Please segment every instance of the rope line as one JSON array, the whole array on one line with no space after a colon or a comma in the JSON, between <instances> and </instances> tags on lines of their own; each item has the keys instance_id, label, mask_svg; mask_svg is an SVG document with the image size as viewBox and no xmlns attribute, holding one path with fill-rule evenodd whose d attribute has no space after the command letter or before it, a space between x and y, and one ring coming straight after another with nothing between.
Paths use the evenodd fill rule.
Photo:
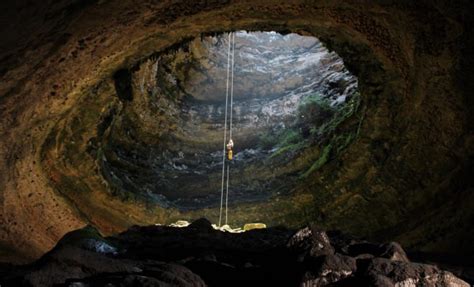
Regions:
<instances>
[{"instance_id":1,"label":"rope line","mask_svg":"<svg viewBox=\"0 0 474 287\"><path fill-rule=\"evenodd\" d=\"M220 203L219 222L218 226L220 227L222 222L223 204L224 198L224 192L225 170L226 152L227 130L227 111L228 107L229 89L230 66L231 41L231 39L232 33L229 33L228 55L227 60L227 68L226 91L225 110L224 133L223 155L222 160L222 167L221 198ZM227 203L226 205L226 214L227 212Z\"/></svg>"},{"instance_id":2,"label":"rope line","mask_svg":"<svg viewBox=\"0 0 474 287\"><path fill-rule=\"evenodd\" d=\"M227 165L227 181L226 192L225 209L225 225L229 224L228 223L228 198L229 182L229 177L230 165Z\"/></svg>"},{"instance_id":3,"label":"rope line","mask_svg":"<svg viewBox=\"0 0 474 287\"><path fill-rule=\"evenodd\" d=\"M235 48L235 33L232 33L232 57L231 76L231 84L230 103L230 125L229 129L230 133L229 139L232 139L232 135L233 113L233 105L234 81L234 68Z\"/></svg>"},{"instance_id":4,"label":"rope line","mask_svg":"<svg viewBox=\"0 0 474 287\"><path fill-rule=\"evenodd\" d=\"M233 111L233 107L234 77L234 69L235 47L235 33L232 33L232 37L231 66L230 97L230 114L229 135L229 140L232 140L232 133ZM229 191L230 171L229 173L230 168L230 164L228 164L227 167L227 183L226 188L225 209L225 223L227 226L228 222L228 203Z\"/></svg>"}]
</instances>

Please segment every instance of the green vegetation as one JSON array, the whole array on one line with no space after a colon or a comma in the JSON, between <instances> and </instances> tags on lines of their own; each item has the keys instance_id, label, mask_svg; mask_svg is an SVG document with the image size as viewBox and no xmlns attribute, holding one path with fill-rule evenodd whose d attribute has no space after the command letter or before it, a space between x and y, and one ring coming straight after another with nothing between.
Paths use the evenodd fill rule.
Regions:
<instances>
[{"instance_id":1,"label":"green vegetation","mask_svg":"<svg viewBox=\"0 0 474 287\"><path fill-rule=\"evenodd\" d=\"M306 140L301 142L297 143L288 145L281 147L271 155L271 158L275 158L288 152L299 150L306 146L307 144Z\"/></svg>"},{"instance_id":2,"label":"green vegetation","mask_svg":"<svg viewBox=\"0 0 474 287\"><path fill-rule=\"evenodd\" d=\"M320 168L329 160L331 151L332 149L332 145L330 144L326 146L325 146L322 151L320 157L313 164L302 176L304 178L316 171Z\"/></svg>"},{"instance_id":3,"label":"green vegetation","mask_svg":"<svg viewBox=\"0 0 474 287\"><path fill-rule=\"evenodd\" d=\"M345 128L342 132L336 133L336 131L342 123L352 116L358 111L360 104L360 95L356 92L346 104L339 108L331 119L331 120L318 127L313 127L311 130L311 134L316 137L321 139L321 141L326 143L318 159L302 176L304 179L317 170L323 165L331 159L329 158L338 156L358 135L361 123L363 118L359 117L356 129L352 128Z\"/></svg>"},{"instance_id":4,"label":"green vegetation","mask_svg":"<svg viewBox=\"0 0 474 287\"><path fill-rule=\"evenodd\" d=\"M279 148L291 146L299 143L304 140L302 134L298 131L294 129L289 128L278 132L271 132L265 133L259 137L259 144L261 148L269 149L275 147L273 146L278 146Z\"/></svg>"},{"instance_id":5,"label":"green vegetation","mask_svg":"<svg viewBox=\"0 0 474 287\"><path fill-rule=\"evenodd\" d=\"M303 137L300 132L297 131L292 129L288 129L284 131L284 133L280 136L279 143L280 141L280 146L288 146L293 145L299 143L304 140Z\"/></svg>"},{"instance_id":6,"label":"green vegetation","mask_svg":"<svg viewBox=\"0 0 474 287\"><path fill-rule=\"evenodd\" d=\"M332 142L334 143L335 149L335 154L337 155L341 153L352 141L356 137L354 133L350 132L351 133L347 133L339 135L334 138Z\"/></svg>"},{"instance_id":7,"label":"green vegetation","mask_svg":"<svg viewBox=\"0 0 474 287\"><path fill-rule=\"evenodd\" d=\"M267 132L263 134L262 134L259 139L259 146L264 149L270 149L274 146L277 141L277 136L273 133Z\"/></svg>"},{"instance_id":8,"label":"green vegetation","mask_svg":"<svg viewBox=\"0 0 474 287\"><path fill-rule=\"evenodd\" d=\"M284 130L277 134L271 135L265 134L260 138L263 147L271 147L275 146L279 149L271 156L274 158L289 152L294 152L306 148L314 141L318 134L318 130L321 126L321 124L327 122L336 112L338 108L331 106L331 101L326 98L324 98L319 94L312 94L312 95L305 97L299 104L295 121L290 128Z\"/></svg>"},{"instance_id":9,"label":"green vegetation","mask_svg":"<svg viewBox=\"0 0 474 287\"><path fill-rule=\"evenodd\" d=\"M325 98L320 94L319 93L315 93L303 99L300 103L298 107L299 114L304 113L305 110L310 109L316 107L322 110L327 111L331 111L335 109L335 107L331 106L331 102L329 99Z\"/></svg>"},{"instance_id":10,"label":"green vegetation","mask_svg":"<svg viewBox=\"0 0 474 287\"><path fill-rule=\"evenodd\" d=\"M310 142L310 138L304 135L304 131L305 129L309 130L311 127L305 125L312 125L313 120L312 117L320 115L328 116L328 114L332 114L335 108L330 106L330 101L321 97L319 94L313 94L303 99L299 105L297 111L297 116L290 128L277 132L263 134L260 138L260 146L267 149L277 147L278 149L271 157L276 157L290 151L296 151L308 146Z\"/></svg>"},{"instance_id":11,"label":"green vegetation","mask_svg":"<svg viewBox=\"0 0 474 287\"><path fill-rule=\"evenodd\" d=\"M335 113L331 119L331 120L324 122L321 126L312 128L311 133L317 135L324 135L330 134L335 131L338 126L344 121L351 116L358 110L360 103L360 97L358 93L355 93L351 98L346 104L342 106L335 109Z\"/></svg>"}]
</instances>

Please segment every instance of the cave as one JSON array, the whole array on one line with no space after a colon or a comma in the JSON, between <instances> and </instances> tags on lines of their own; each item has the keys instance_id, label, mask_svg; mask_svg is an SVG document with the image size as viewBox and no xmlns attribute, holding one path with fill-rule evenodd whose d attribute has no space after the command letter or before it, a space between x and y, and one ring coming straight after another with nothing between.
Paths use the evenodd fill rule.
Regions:
<instances>
[{"instance_id":1,"label":"cave","mask_svg":"<svg viewBox=\"0 0 474 287\"><path fill-rule=\"evenodd\" d=\"M263 285L292 286L468 286L474 282L474 262L473 123L473 4L466 0L446 1L188 1L70 0L34 2L23 0L2 3L0 63L0 203L0 286L16 286L123 286L222 286ZM222 277L212 275L211 269L222 271ZM231 138L234 144L230 150L225 146Z\"/></svg>"},{"instance_id":2,"label":"cave","mask_svg":"<svg viewBox=\"0 0 474 287\"><path fill-rule=\"evenodd\" d=\"M203 208L214 209L218 206L222 184L221 176L223 131L226 127L226 137L230 137L230 124L236 144L229 177L231 207L240 206L244 203L271 202L283 194L289 195L301 185L301 181L326 162L331 152L335 155L343 150L356 135L357 127L337 133L338 125L356 112L359 102L356 77L350 74L337 54L329 52L317 38L294 34L282 35L275 32L241 32L233 34L234 56L231 82L227 81L227 70L230 66L228 33L215 36L201 36L144 61L129 71L120 70L114 75L115 89L121 107L110 107L113 111L122 110L104 116L100 125L108 134L100 140L94 139L88 152L95 157L100 156L99 165L103 175L116 196L185 212L192 209L197 216L215 217L213 211L201 212ZM265 217L254 212L247 221L263 221ZM242 224L246 220L236 217L232 224ZM232 92L232 109L230 103L229 92ZM276 218L272 225L280 224Z\"/></svg>"}]
</instances>

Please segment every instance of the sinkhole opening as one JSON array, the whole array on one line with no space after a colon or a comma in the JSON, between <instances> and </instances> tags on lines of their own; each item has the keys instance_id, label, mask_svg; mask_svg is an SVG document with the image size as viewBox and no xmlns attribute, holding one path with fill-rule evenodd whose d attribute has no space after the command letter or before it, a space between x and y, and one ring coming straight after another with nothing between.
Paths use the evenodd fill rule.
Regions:
<instances>
[{"instance_id":1,"label":"sinkhole opening","mask_svg":"<svg viewBox=\"0 0 474 287\"><path fill-rule=\"evenodd\" d=\"M316 176L322 167L341 153L358 136L357 124L342 126L350 118L357 114L360 101L357 78L347 70L342 59L334 52L330 51L315 37L273 32L254 32L240 31L235 33L235 45L233 74L232 138L234 142L233 159L230 163L229 202L231 206L236 204L269 200L295 192L302 183ZM218 207L221 195L221 188L226 96L230 88L228 83L229 51L229 33L204 35L172 47L145 60L129 72L119 71L115 77L117 94L120 99L126 98L120 120L115 122L107 141L101 166L102 173L114 193L125 198L138 198L161 206L188 210Z\"/></svg>"}]
</instances>

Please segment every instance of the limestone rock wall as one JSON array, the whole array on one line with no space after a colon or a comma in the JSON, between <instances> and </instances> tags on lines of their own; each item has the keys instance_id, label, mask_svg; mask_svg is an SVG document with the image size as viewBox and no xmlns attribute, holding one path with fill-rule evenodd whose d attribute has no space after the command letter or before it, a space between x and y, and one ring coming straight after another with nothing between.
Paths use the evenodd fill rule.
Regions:
<instances>
[{"instance_id":1,"label":"limestone rock wall","mask_svg":"<svg viewBox=\"0 0 474 287\"><path fill-rule=\"evenodd\" d=\"M42 1L39 5L23 2L5 3L9 25L1 25L2 43L0 54L0 203L0 240L5 260L28 260L43 254L66 232L91 222L104 233L117 232L132 224L154 223L189 216L172 209L148 208L146 204L119 198L103 179L98 162L105 157L97 139L111 137L109 127L121 112L134 102L127 102L127 87L120 87L126 97L117 97L113 79L118 70L129 70L156 53L201 34L239 30L265 30L288 31L315 36L341 56L350 71L358 77L363 121L356 140L343 151L327 148L323 167L311 173L293 196L281 197L277 203L240 205L231 211L238 220L259 220L291 226L314 220L327 227L337 227L357 235L396 238L410 248L427 251L472 254L473 185L472 178L473 139L472 62L472 3L463 0L455 1L213 1L111 1ZM341 132L361 122L360 118L356 117L340 126ZM120 118L133 124L134 118Z\"/></svg>"},{"instance_id":2,"label":"limestone rock wall","mask_svg":"<svg viewBox=\"0 0 474 287\"><path fill-rule=\"evenodd\" d=\"M98 160L104 179L121 195L163 206L184 209L216 208L220 204L223 134L225 123L227 141L230 136L230 117L225 122L226 104L232 100L232 136L235 143L229 194L232 207L243 202L267 201L282 191L290 193L299 175L307 171L333 132L334 128L357 108L352 104L359 102L357 79L344 68L342 59L333 52L329 53L316 38L291 34L284 36L277 33L257 33L237 32L236 42L240 48L236 47L234 63L234 89L227 81L227 65L232 63L227 56L228 47L227 34L198 38L175 49L156 55L131 70L129 80L129 99L121 112L109 116L113 119L108 127L110 136L99 136L97 150L104 150L104 157ZM116 83L127 79L115 76ZM226 113L230 116L230 105Z\"/></svg>"}]
</instances>

